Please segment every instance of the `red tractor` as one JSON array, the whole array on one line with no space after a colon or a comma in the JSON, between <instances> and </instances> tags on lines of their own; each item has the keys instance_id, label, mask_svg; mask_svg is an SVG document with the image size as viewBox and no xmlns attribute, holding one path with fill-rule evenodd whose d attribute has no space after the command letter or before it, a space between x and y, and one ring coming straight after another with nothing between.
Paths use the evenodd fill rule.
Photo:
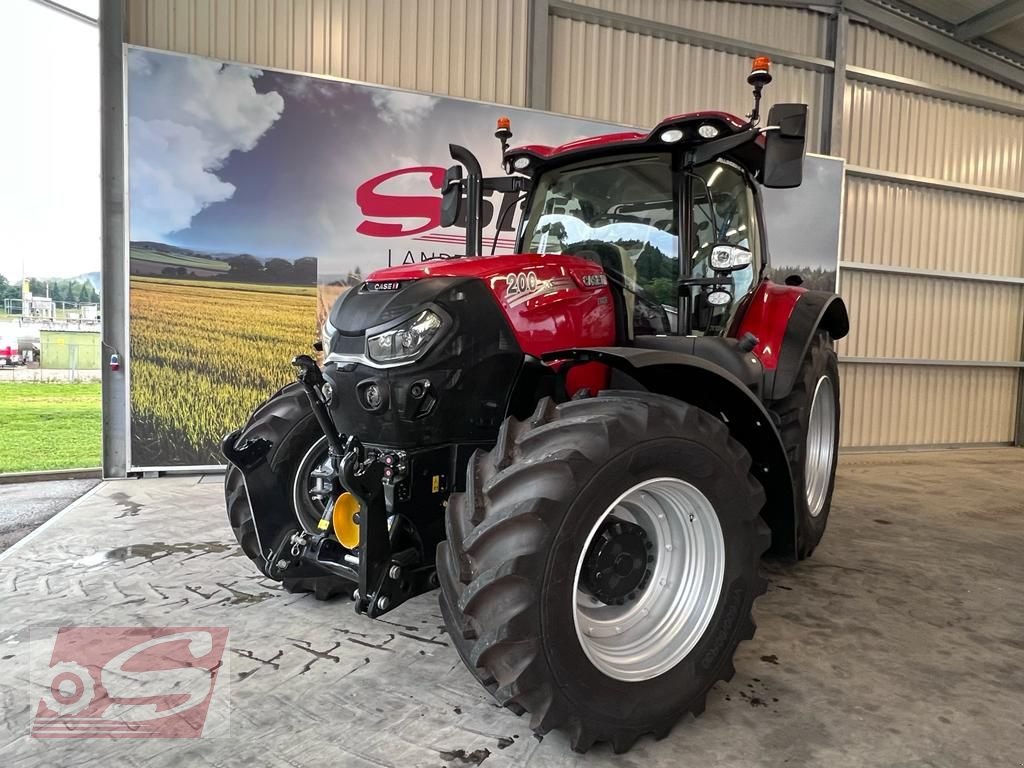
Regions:
<instances>
[{"instance_id":1,"label":"red tractor","mask_svg":"<svg viewBox=\"0 0 1024 768\"><path fill-rule=\"evenodd\" d=\"M410 597L437 587L449 634L466 666L502 705L529 714L534 731L565 730L578 751L604 740L623 752L642 734L665 735L684 713L701 713L709 688L732 675L735 648L753 636L752 603L767 588L758 563L765 551L793 559L809 557L824 533L834 484L839 430L839 377L833 341L848 334L847 309L837 295L770 282L760 188L801 184L807 107L791 104L774 105L765 127L757 126L761 88L770 81L766 60L754 61L754 109L746 121L718 111L668 117L648 133L626 132L549 146L507 148L508 126L499 124L506 177L484 178L474 155L455 145L443 192L442 222L466 227L466 257L379 270L337 299L323 333L324 366L304 355L294 359L298 379L257 408L246 426L224 438L229 521L242 548L265 576L324 598L345 591L361 614L377 618ZM483 256L480 213L486 190L523 195L517 255Z\"/></svg>"}]
</instances>

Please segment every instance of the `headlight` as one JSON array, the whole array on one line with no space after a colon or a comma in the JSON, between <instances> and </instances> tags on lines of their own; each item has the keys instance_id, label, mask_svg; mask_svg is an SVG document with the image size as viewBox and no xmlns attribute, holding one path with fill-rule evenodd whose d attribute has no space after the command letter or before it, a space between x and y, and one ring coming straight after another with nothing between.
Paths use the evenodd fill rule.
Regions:
<instances>
[{"instance_id":1,"label":"headlight","mask_svg":"<svg viewBox=\"0 0 1024 768\"><path fill-rule=\"evenodd\" d=\"M388 363L404 361L413 359L423 352L442 326L442 319L430 310L424 310L419 315L391 330L367 338L367 348L369 357L377 362Z\"/></svg>"},{"instance_id":2,"label":"headlight","mask_svg":"<svg viewBox=\"0 0 1024 768\"><path fill-rule=\"evenodd\" d=\"M324 319L324 322L321 331L321 340L323 349L326 353L330 351L330 343L331 339L337 330L331 323L329 317Z\"/></svg>"}]
</instances>

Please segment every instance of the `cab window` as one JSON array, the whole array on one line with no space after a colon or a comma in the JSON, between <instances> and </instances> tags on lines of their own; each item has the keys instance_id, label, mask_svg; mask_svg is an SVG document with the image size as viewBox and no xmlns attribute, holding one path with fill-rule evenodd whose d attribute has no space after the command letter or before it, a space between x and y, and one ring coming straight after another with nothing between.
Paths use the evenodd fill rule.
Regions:
<instances>
[{"instance_id":1,"label":"cab window","mask_svg":"<svg viewBox=\"0 0 1024 768\"><path fill-rule=\"evenodd\" d=\"M732 302L720 307L708 307L698 295L694 303L693 329L699 333L721 333L736 305L751 289L759 272L761 261L761 246L754 194L742 170L727 161L720 160L697 168L690 178L692 209L692 223L689 251L692 277L714 277L709 261L714 246L725 244L740 246L750 251L752 255L751 265L730 274Z\"/></svg>"},{"instance_id":2,"label":"cab window","mask_svg":"<svg viewBox=\"0 0 1024 768\"><path fill-rule=\"evenodd\" d=\"M619 284L625 299L626 326L633 334L669 332L669 322L663 304L674 306L679 254L673 175L668 154L659 154L586 163L548 171L538 182L524 230L524 245L528 252L573 254L598 262L604 266L609 279Z\"/></svg>"}]
</instances>

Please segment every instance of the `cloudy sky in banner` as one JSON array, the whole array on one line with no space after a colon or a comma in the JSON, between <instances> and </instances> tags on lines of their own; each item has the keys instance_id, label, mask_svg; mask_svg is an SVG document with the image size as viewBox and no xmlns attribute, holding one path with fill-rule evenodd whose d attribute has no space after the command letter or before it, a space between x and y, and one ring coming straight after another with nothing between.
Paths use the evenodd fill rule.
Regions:
<instances>
[{"instance_id":1,"label":"cloudy sky in banner","mask_svg":"<svg viewBox=\"0 0 1024 768\"><path fill-rule=\"evenodd\" d=\"M129 53L129 152L132 240L154 240L212 253L249 253L261 257L318 257L328 262L331 272L379 267L388 247L430 247L403 239L397 242L359 236L355 230L364 217L355 202L355 190L364 180L403 167L451 165L448 143L466 144L483 162L485 173L500 174L500 150L493 133L496 117L510 114L515 134L513 144L558 143L615 129L605 124L510 108L231 65L211 60L132 49ZM378 187L380 193L437 196L425 173L393 179ZM423 220L409 219L410 228Z\"/></svg>"}]
</instances>

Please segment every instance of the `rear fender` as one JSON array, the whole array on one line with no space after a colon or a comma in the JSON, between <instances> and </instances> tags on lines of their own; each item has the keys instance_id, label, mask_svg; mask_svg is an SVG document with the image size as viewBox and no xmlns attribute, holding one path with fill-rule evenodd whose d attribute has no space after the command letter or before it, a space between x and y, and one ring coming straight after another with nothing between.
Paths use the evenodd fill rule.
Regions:
<instances>
[{"instance_id":1,"label":"rear fender","mask_svg":"<svg viewBox=\"0 0 1024 768\"><path fill-rule=\"evenodd\" d=\"M627 375L649 391L670 396L689 403L723 419L727 424L733 437L745 447L752 457L751 471L765 489L767 499L762 515L772 532L771 553L783 557L794 557L796 553L796 527L793 488L789 466L779 433L763 404L740 380L720 366L698 357L670 351L610 347L606 348L576 348L544 355L545 361L572 360L603 363Z\"/></svg>"},{"instance_id":2,"label":"rear fender","mask_svg":"<svg viewBox=\"0 0 1024 768\"><path fill-rule=\"evenodd\" d=\"M832 339L840 339L846 336L849 330L849 320L846 306L842 298L835 294L823 291L808 291L802 294L794 306L783 335L776 368L766 373L764 393L768 400L779 400L785 397L792 391L811 343L819 330L826 330Z\"/></svg>"}]
</instances>

